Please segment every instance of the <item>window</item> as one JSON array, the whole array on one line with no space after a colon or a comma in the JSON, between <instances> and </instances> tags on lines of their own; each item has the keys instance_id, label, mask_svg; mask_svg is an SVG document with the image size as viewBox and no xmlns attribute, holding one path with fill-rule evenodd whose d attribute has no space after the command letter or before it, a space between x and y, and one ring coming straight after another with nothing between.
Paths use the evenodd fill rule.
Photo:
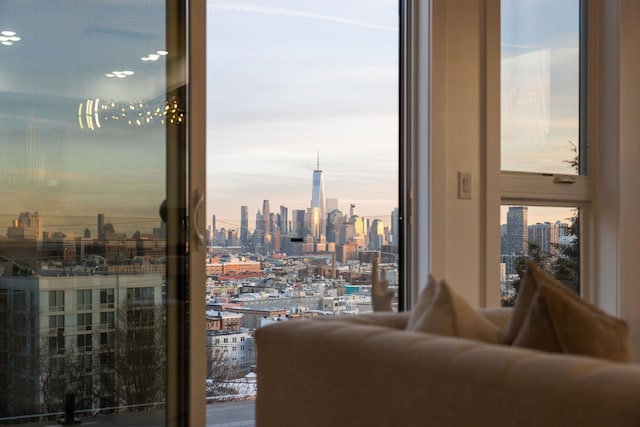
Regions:
<instances>
[{"instance_id":1,"label":"window","mask_svg":"<svg viewBox=\"0 0 640 427\"><path fill-rule=\"evenodd\" d=\"M49 291L49 311L53 312L58 311L64 311L65 304L64 297L64 291L59 290L57 291Z\"/></svg>"},{"instance_id":2,"label":"window","mask_svg":"<svg viewBox=\"0 0 640 427\"><path fill-rule=\"evenodd\" d=\"M580 84L581 80L580 33L580 0L566 0L554 2L532 2L524 0L501 0L501 152L502 170L538 173L565 174L575 174L579 172L575 166L586 157L580 139Z\"/></svg>"},{"instance_id":3,"label":"window","mask_svg":"<svg viewBox=\"0 0 640 427\"><path fill-rule=\"evenodd\" d=\"M188 263L186 258L199 256L195 243L185 253L187 239L183 226L194 208L186 209L186 191L197 187L180 171L204 169L187 160L200 143L187 143L188 136L198 135L198 112L204 109L194 104L191 86L186 87L186 70L204 69L187 56L186 31L197 30L196 2L187 10L187 0L144 0L112 1L54 0L40 4L18 0L3 0L0 9L0 99L0 200L0 291L7 296L0 332L11 358L0 358L0 423L36 422L64 411L64 391L75 391L77 408L88 416L108 412L115 418L125 411L159 407L157 423L179 419L199 426L198 409L189 407L191 393L179 383L198 367L189 350L199 344L186 341L189 310L163 311L165 300L183 306L189 302L187 270L198 262ZM136 376L117 370L103 377L99 370L88 372L88 352L93 350L93 312L100 301L100 324L110 328L96 333L115 332L114 316L120 320L118 307L127 305L127 289L138 288L131 299L166 315L173 327L164 329L165 323L149 326L159 345L135 360L135 343L126 343L126 332L105 339L124 366L135 370ZM50 369L49 358L58 359L65 369ZM190 83L195 94L202 87L190 73ZM185 10L193 13L186 26ZM189 358L168 357L179 352Z\"/></svg>"},{"instance_id":4,"label":"window","mask_svg":"<svg viewBox=\"0 0 640 427\"><path fill-rule=\"evenodd\" d=\"M134 305L139 305L154 304L154 288L146 287L141 288L137 287L128 289L127 290L127 303Z\"/></svg>"},{"instance_id":5,"label":"window","mask_svg":"<svg viewBox=\"0 0 640 427\"><path fill-rule=\"evenodd\" d=\"M100 301L101 309L109 309L114 308L115 304L114 291L114 289L101 289L100 292Z\"/></svg>"},{"instance_id":6,"label":"window","mask_svg":"<svg viewBox=\"0 0 640 427\"><path fill-rule=\"evenodd\" d=\"M252 332L264 318L281 319L292 306L300 309L293 317L302 317L319 308L324 297L332 301L325 306L334 314L370 311L370 305L357 306L355 296L367 301L373 261L379 261L393 291L401 288L400 246L403 207L400 198L401 153L400 124L400 26L398 1L301 2L288 0L277 5L261 1L254 4L208 2L207 91L207 271L210 294L237 294L246 307L274 312L258 316L244 313L243 325ZM229 291L225 275L253 283ZM244 337L232 336L214 340L233 345L223 351L238 351L232 343L244 342ZM342 286L354 271L362 272L360 281L345 291ZM354 293L354 299L341 299L343 292ZM264 279L251 279L258 272L269 275ZM287 272L290 283L277 279ZM251 359L244 366L255 364Z\"/></svg>"},{"instance_id":7,"label":"window","mask_svg":"<svg viewBox=\"0 0 640 427\"><path fill-rule=\"evenodd\" d=\"M56 332L61 329L64 333L65 321L65 316L63 315L51 315L53 316L49 316L49 327L51 331L52 332L56 331Z\"/></svg>"},{"instance_id":8,"label":"window","mask_svg":"<svg viewBox=\"0 0 640 427\"><path fill-rule=\"evenodd\" d=\"M65 350L65 337L62 331L58 330L56 337L49 337L49 353L53 355L54 354L64 354Z\"/></svg>"},{"instance_id":9,"label":"window","mask_svg":"<svg viewBox=\"0 0 640 427\"><path fill-rule=\"evenodd\" d=\"M92 313L83 313L77 315L77 321L78 329L79 331L84 330L90 331L92 328Z\"/></svg>"},{"instance_id":10,"label":"window","mask_svg":"<svg viewBox=\"0 0 640 427\"><path fill-rule=\"evenodd\" d=\"M503 206L501 218L501 258L500 263L501 305L510 307L514 304L519 284L527 262L531 260L562 282L571 290L580 293L580 258L579 225L579 209L542 206Z\"/></svg>"},{"instance_id":11,"label":"window","mask_svg":"<svg viewBox=\"0 0 640 427\"><path fill-rule=\"evenodd\" d=\"M90 334L82 334L77 336L77 345L78 351L83 352L88 352L92 351L92 335Z\"/></svg>"},{"instance_id":12,"label":"window","mask_svg":"<svg viewBox=\"0 0 640 427\"><path fill-rule=\"evenodd\" d=\"M100 325L105 328L108 328L113 329L115 326L115 313L113 312L101 312L100 315Z\"/></svg>"},{"instance_id":13,"label":"window","mask_svg":"<svg viewBox=\"0 0 640 427\"><path fill-rule=\"evenodd\" d=\"M576 292L581 292L581 247L579 238L585 221L589 220L591 196L588 179L588 153L585 128L586 100L585 84L586 74L584 55L585 22L581 10L583 2L579 0L539 3L522 0L501 0L501 10L501 176L501 303L511 306L526 260L533 260Z\"/></svg>"},{"instance_id":14,"label":"window","mask_svg":"<svg viewBox=\"0 0 640 427\"><path fill-rule=\"evenodd\" d=\"M101 332L100 335L100 345L104 347L109 347L113 345L114 343L114 333L112 332Z\"/></svg>"},{"instance_id":15,"label":"window","mask_svg":"<svg viewBox=\"0 0 640 427\"><path fill-rule=\"evenodd\" d=\"M107 368L113 368L115 365L115 354L112 352L103 352L101 353L100 354L100 363L102 367ZM113 378L114 380L113 374L105 374L110 381L107 381L107 384L112 384Z\"/></svg>"},{"instance_id":16,"label":"window","mask_svg":"<svg viewBox=\"0 0 640 427\"><path fill-rule=\"evenodd\" d=\"M82 290L77 290L77 302L78 310L92 310L92 290L88 289Z\"/></svg>"}]
</instances>

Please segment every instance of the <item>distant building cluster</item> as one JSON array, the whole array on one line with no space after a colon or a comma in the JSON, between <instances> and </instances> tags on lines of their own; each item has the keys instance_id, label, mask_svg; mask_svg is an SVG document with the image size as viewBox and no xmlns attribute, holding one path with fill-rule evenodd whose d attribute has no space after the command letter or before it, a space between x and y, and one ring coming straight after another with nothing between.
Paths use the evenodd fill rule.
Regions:
<instances>
[{"instance_id":1,"label":"distant building cluster","mask_svg":"<svg viewBox=\"0 0 640 427\"><path fill-rule=\"evenodd\" d=\"M528 208L524 206L513 206L508 208L506 223L501 226L501 281L505 282L516 273L516 260L520 257L526 257L534 250L546 255L557 257L561 255L561 249L564 245L568 245L575 236L570 236L568 224L562 221L537 223L532 225L528 225Z\"/></svg>"},{"instance_id":2,"label":"distant building cluster","mask_svg":"<svg viewBox=\"0 0 640 427\"><path fill-rule=\"evenodd\" d=\"M357 215L356 205L352 203L347 214L338 209L338 200L325 197L323 174L318 161L317 166L313 172L312 181L311 204L305 209L290 210L287 206L279 206L278 211L273 211L268 200L263 200L262 207L255 215L255 230L249 230L249 206L240 206L240 228L218 228L215 214L213 215L208 234L209 247L239 248L260 254L283 253L290 255L337 253L339 262L358 259L358 251L363 250L371 250L389 253L396 253L399 240L399 209L395 208L390 214L391 223L386 226L380 218L371 219Z\"/></svg>"}]
</instances>

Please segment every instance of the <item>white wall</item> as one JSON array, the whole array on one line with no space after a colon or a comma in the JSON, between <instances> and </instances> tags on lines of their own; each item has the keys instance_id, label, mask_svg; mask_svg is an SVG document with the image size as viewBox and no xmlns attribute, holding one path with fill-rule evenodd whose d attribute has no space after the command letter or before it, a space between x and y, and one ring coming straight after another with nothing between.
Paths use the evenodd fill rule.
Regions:
<instances>
[{"instance_id":1,"label":"white wall","mask_svg":"<svg viewBox=\"0 0 640 427\"><path fill-rule=\"evenodd\" d=\"M636 362L640 360L640 264L637 259L640 249L640 169L638 165L640 157L640 58L637 48L640 44L640 2L633 0L608 0L600 3L596 14L602 18L598 24L597 41L600 47L598 61L594 69L596 84L594 91L599 101L595 106L594 116L598 118L597 134L599 147L595 164L595 235L593 267L595 280L595 302L609 312L618 315L629 323Z\"/></svg>"},{"instance_id":2,"label":"white wall","mask_svg":"<svg viewBox=\"0 0 640 427\"><path fill-rule=\"evenodd\" d=\"M484 153L486 146L486 123L485 68L486 64L485 25L485 1L471 0L433 0L432 5L432 127L431 131L432 239L431 257L432 272L436 278L444 278L468 301L475 306L485 304L485 288L487 264L485 254L486 239L485 178ZM458 172L471 173L472 191L471 199L457 199L457 180ZM497 280L494 285L499 288Z\"/></svg>"}]
</instances>

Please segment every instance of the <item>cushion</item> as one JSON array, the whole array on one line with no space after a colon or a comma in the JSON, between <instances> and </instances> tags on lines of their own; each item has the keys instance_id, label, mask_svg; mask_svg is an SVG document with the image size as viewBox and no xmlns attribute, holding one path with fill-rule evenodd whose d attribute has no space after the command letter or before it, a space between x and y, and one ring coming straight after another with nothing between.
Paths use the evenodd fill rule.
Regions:
<instances>
[{"instance_id":1,"label":"cushion","mask_svg":"<svg viewBox=\"0 0 640 427\"><path fill-rule=\"evenodd\" d=\"M481 315L460 296L444 281L437 281L430 275L427 287L423 290L416 306L410 314L406 329L410 331L417 331L449 336L459 337L493 343L500 343L501 333L495 325Z\"/></svg>"},{"instance_id":2,"label":"cushion","mask_svg":"<svg viewBox=\"0 0 640 427\"><path fill-rule=\"evenodd\" d=\"M597 307L585 301L535 264L530 262L521 283L520 290L503 342L511 345L551 352L559 352L597 357L624 362L631 361L630 341L627 323L610 315Z\"/></svg>"}]
</instances>

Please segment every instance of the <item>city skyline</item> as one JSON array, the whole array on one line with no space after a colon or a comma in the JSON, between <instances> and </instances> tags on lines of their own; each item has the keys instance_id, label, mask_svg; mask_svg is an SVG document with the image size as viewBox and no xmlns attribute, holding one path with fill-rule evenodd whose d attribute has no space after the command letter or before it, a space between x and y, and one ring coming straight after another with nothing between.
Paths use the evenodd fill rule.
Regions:
<instances>
[{"instance_id":1,"label":"city skyline","mask_svg":"<svg viewBox=\"0 0 640 427\"><path fill-rule=\"evenodd\" d=\"M365 9L356 3L337 1L257 1L250 2L208 1L207 115L207 219L213 215L235 225L239 220L239 206L249 206L250 219L264 199L272 201L272 210L281 205L294 209L305 209L311 205L312 174L317 168L317 152L323 172L325 197L339 199L343 213L350 203L356 203L361 214L367 216L389 215L398 204L398 97L399 61L398 2L393 0L371 1Z\"/></svg>"}]
</instances>

